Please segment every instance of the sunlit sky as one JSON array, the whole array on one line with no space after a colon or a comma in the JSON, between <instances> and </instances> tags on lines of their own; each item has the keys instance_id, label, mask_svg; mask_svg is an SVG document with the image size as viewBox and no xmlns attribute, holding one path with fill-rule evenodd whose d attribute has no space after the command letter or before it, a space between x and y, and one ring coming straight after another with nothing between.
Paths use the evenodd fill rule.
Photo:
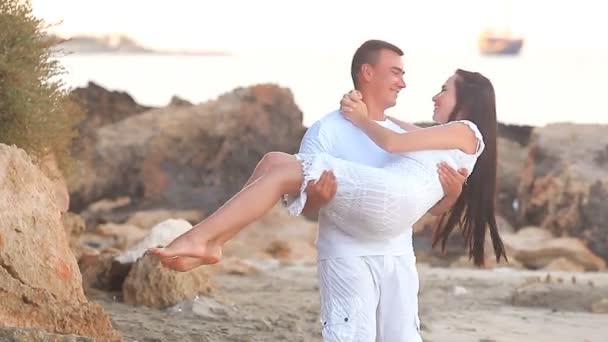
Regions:
<instances>
[{"instance_id":1,"label":"sunlit sky","mask_svg":"<svg viewBox=\"0 0 608 342\"><path fill-rule=\"evenodd\" d=\"M507 24L526 37L527 48L544 47L570 48L591 47L606 43L605 34L608 30L602 0L555 1L541 0L426 0L422 1L386 0L337 0L315 1L263 0L217 0L213 1L191 0L32 0L34 14L48 22L58 24L51 30L63 35L121 33L129 35L149 47L172 49L222 49L236 51L243 49L271 48L280 44L287 47L308 49L343 48L351 49L364 39L381 38L406 47L455 48L459 46L475 44L479 31L488 24L498 25Z\"/></svg>"}]
</instances>

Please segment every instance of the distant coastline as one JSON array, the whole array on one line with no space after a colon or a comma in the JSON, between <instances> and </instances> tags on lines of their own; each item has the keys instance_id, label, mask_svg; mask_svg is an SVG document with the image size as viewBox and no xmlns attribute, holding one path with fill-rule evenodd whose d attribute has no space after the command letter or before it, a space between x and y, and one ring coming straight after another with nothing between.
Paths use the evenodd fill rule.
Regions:
<instances>
[{"instance_id":1,"label":"distant coastline","mask_svg":"<svg viewBox=\"0 0 608 342\"><path fill-rule=\"evenodd\" d=\"M56 49L60 51L72 54L147 54L160 55L221 56L229 56L233 54L231 52L219 50L161 50L149 48L144 46L135 40L125 35L108 35L100 36L79 35L70 37L51 36L50 39L57 42Z\"/></svg>"}]
</instances>

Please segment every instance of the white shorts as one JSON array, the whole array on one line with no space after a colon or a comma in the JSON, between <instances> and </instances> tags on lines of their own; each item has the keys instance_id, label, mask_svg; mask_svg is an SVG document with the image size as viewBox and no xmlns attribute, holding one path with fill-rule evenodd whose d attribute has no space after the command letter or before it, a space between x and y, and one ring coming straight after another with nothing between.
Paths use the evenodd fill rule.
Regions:
<instances>
[{"instance_id":1,"label":"white shorts","mask_svg":"<svg viewBox=\"0 0 608 342\"><path fill-rule=\"evenodd\" d=\"M323 342L421 342L418 314L418 298L419 280L414 257L410 255L398 256L378 256L351 257L322 260L318 262L319 287L321 300L321 311L320 316Z\"/></svg>"}]
</instances>

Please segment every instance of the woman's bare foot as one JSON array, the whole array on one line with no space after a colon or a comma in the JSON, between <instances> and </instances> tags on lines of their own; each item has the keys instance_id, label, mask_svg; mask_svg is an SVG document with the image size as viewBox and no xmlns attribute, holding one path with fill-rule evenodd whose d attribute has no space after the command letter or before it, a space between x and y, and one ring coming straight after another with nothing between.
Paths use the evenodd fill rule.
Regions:
<instances>
[{"instance_id":1,"label":"woman's bare foot","mask_svg":"<svg viewBox=\"0 0 608 342\"><path fill-rule=\"evenodd\" d=\"M215 264L221 259L222 253L222 249L220 244L213 241L200 242L189 235L189 232L174 240L167 246L163 248L152 248L147 250L146 254L154 255L160 258L164 266L179 271L186 271L205 264Z\"/></svg>"},{"instance_id":2,"label":"woman's bare foot","mask_svg":"<svg viewBox=\"0 0 608 342\"><path fill-rule=\"evenodd\" d=\"M221 249L218 257L202 259L198 258L188 257L172 257L162 258L161 262L164 267L177 271L182 272L187 272L197 267L208 264L212 264L216 263L220 260L221 256Z\"/></svg>"}]
</instances>

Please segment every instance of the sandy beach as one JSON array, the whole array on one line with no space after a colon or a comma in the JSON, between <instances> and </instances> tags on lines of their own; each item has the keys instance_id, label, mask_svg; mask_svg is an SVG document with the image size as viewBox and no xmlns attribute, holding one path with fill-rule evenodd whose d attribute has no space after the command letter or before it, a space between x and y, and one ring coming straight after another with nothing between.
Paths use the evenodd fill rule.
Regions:
<instances>
[{"instance_id":1,"label":"sandy beach","mask_svg":"<svg viewBox=\"0 0 608 342\"><path fill-rule=\"evenodd\" d=\"M420 314L423 340L427 342L517 342L521 341L550 342L605 342L608 335L608 315L590 313L584 302L599 297L608 297L608 273L577 273L516 270L508 268L489 270L434 268L420 263L419 268L421 277ZM202 297L166 310L158 310L127 305L119 302L120 293L92 292L88 296L102 305L110 316L116 329L122 333L124 341L292 341L296 342L321 341L318 313L318 294L315 266L272 266L256 275L245 276L224 274L217 276L218 293L212 297ZM516 297L519 305L514 305L514 293L525 293L526 289L533 289L530 298ZM552 305L544 304L548 300Z\"/></svg>"}]
</instances>

